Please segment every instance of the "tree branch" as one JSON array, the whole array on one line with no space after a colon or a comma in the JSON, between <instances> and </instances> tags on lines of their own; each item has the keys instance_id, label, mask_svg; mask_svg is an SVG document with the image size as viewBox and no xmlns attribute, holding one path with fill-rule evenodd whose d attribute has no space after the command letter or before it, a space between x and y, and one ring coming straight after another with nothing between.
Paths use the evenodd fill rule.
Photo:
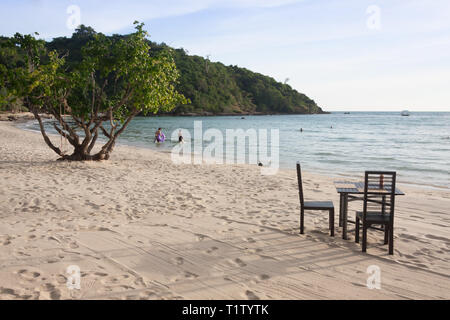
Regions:
<instances>
[{"instance_id":1,"label":"tree branch","mask_svg":"<svg viewBox=\"0 0 450 320\"><path fill-rule=\"evenodd\" d=\"M122 107L122 106L126 104L129 99L134 91L134 89L132 89L130 84L129 84L124 95L117 105L112 108L113 111L115 111Z\"/></svg>"},{"instance_id":2,"label":"tree branch","mask_svg":"<svg viewBox=\"0 0 450 320\"><path fill-rule=\"evenodd\" d=\"M66 133L57 126L56 123L53 123L53 125L55 129L58 133L69 141L69 143L75 147L77 146L77 145L74 140L70 135Z\"/></svg>"},{"instance_id":3,"label":"tree branch","mask_svg":"<svg viewBox=\"0 0 450 320\"><path fill-rule=\"evenodd\" d=\"M97 140L98 136L98 128L95 132L95 133L89 146L87 150L87 152L89 155L92 150Z\"/></svg>"},{"instance_id":4,"label":"tree branch","mask_svg":"<svg viewBox=\"0 0 450 320\"><path fill-rule=\"evenodd\" d=\"M41 133L47 145L56 153L60 156L63 157L63 154L61 150L53 145L46 133L45 128L44 126L41 118L37 111L33 108L31 108L31 110L35 118L39 123Z\"/></svg>"},{"instance_id":5,"label":"tree branch","mask_svg":"<svg viewBox=\"0 0 450 320\"><path fill-rule=\"evenodd\" d=\"M53 114L60 124L62 128L68 132L73 140L73 145L79 145L79 138L77 134L75 132L65 121L61 116L59 113L54 110L53 109L51 113Z\"/></svg>"},{"instance_id":6,"label":"tree branch","mask_svg":"<svg viewBox=\"0 0 450 320\"><path fill-rule=\"evenodd\" d=\"M100 125L100 127L99 127L102 131L102 132L106 137L110 139L111 137L111 136L103 126L104 125Z\"/></svg>"}]
</instances>

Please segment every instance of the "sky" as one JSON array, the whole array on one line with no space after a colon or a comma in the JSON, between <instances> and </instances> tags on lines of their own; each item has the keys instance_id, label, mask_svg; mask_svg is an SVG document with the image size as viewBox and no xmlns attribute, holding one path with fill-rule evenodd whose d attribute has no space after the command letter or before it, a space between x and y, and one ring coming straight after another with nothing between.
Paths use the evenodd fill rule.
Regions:
<instances>
[{"instance_id":1,"label":"sky","mask_svg":"<svg viewBox=\"0 0 450 320\"><path fill-rule=\"evenodd\" d=\"M0 35L11 36L16 32L25 33L39 32L40 37L48 40L61 36L71 36L75 27L81 23L92 27L97 31L107 34L125 34L133 31L133 21L138 20L145 23L153 41L165 43L176 48L184 48L188 53L208 57L213 61L219 61L227 65L237 65L272 77L279 81L284 82L313 99L326 111L400 111L406 109L413 111L450 111L450 0L444 0L202 0L127 1L37 0L0 0Z\"/></svg>"}]
</instances>

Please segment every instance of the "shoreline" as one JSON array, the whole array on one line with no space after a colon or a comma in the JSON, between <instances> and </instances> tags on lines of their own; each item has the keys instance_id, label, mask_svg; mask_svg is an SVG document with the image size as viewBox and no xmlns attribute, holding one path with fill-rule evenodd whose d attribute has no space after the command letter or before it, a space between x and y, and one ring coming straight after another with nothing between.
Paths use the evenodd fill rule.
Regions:
<instances>
[{"instance_id":1,"label":"shoreline","mask_svg":"<svg viewBox=\"0 0 450 320\"><path fill-rule=\"evenodd\" d=\"M0 204L0 299L275 299L450 299L449 267L450 249L448 209L450 205L450 192L401 187L407 196L398 197L396 208L395 255L389 257L380 232L369 232L368 254L361 253L361 246L353 242L353 233L349 232L350 240L343 240L336 221L336 238L328 237L328 216L320 212L307 212L305 235L298 235L299 204L296 177L291 169L281 169L276 176L262 176L258 167L247 165L174 165L167 154L137 147L118 145L109 161L73 163L55 161L57 157L43 142L40 133L21 130L10 123L0 123ZM304 172L304 189L307 200L332 200L338 208L339 198L329 177ZM371 290L366 287L366 268L376 264L382 269L382 290ZM78 265L82 273L82 290L74 293L67 288L67 267ZM350 216L359 208L358 203L351 203Z\"/></svg>"},{"instance_id":2,"label":"shoreline","mask_svg":"<svg viewBox=\"0 0 450 320\"><path fill-rule=\"evenodd\" d=\"M246 113L214 113L208 112L194 113L166 114L158 114L154 117L217 117L230 117L234 116L238 117L249 116L263 116L286 115L324 115L331 114L331 112L324 111L319 113L266 113L262 112ZM142 117L147 117L145 116L139 116Z\"/></svg>"},{"instance_id":3,"label":"shoreline","mask_svg":"<svg viewBox=\"0 0 450 320\"><path fill-rule=\"evenodd\" d=\"M30 122L35 120L34 115L30 112L12 112L8 111L6 112L2 111L1 113L0 111L0 122L22 123ZM53 119L53 116L45 114L41 114L42 119L46 120L51 119Z\"/></svg>"},{"instance_id":4,"label":"shoreline","mask_svg":"<svg viewBox=\"0 0 450 320\"><path fill-rule=\"evenodd\" d=\"M336 173L330 172L326 172L320 169L314 170L314 169L307 170L309 173L319 175L325 178L347 179L352 180L359 179L363 179L364 172L362 171L357 174L350 172ZM411 181L407 179L402 181L398 183L399 186L403 186L408 187L419 189L428 189L440 191L450 191L450 189L448 186L429 184L422 184ZM133 145L119 139L116 144L117 145L140 148L164 154L170 154L170 150L160 150L156 148L149 146L137 146ZM12 121L8 121L11 123L18 129L36 133L41 134L39 130L28 129L21 126L35 121L34 116L33 118L24 120ZM295 168L280 165L280 170L288 170L295 171ZM43 120L48 121L53 118L49 117ZM53 135L59 138L59 135L50 133L49 135ZM252 166L258 166L255 164L248 164ZM221 165L227 165L226 163ZM101 141L101 138L98 139Z\"/></svg>"}]
</instances>

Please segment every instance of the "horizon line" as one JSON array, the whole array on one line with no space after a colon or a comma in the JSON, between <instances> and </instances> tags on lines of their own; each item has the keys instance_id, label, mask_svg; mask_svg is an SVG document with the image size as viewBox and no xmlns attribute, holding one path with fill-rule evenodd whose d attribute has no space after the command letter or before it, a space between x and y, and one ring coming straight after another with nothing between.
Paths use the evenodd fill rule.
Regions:
<instances>
[{"instance_id":1,"label":"horizon line","mask_svg":"<svg viewBox=\"0 0 450 320\"><path fill-rule=\"evenodd\" d=\"M406 109L386 110L360 110L362 109L356 110L349 110L339 109L340 110L333 109L326 109L322 108L323 111L326 112L400 112L404 111L415 112L450 112L450 108L449 106L448 111L442 110L414 110Z\"/></svg>"}]
</instances>

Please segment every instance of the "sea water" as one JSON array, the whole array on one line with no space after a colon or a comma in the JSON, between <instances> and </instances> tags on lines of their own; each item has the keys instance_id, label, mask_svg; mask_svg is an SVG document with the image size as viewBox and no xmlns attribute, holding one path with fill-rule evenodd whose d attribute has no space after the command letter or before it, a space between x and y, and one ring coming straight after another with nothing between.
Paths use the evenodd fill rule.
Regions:
<instances>
[{"instance_id":1,"label":"sea water","mask_svg":"<svg viewBox=\"0 0 450 320\"><path fill-rule=\"evenodd\" d=\"M118 143L170 152L178 140L178 129L189 132L192 139L187 139L186 143L194 144L194 121L201 121L204 132L212 128L220 130L223 134L225 143L226 130L267 129L270 138L270 129L279 129L279 162L281 168L295 168L296 161L300 161L304 170L335 176L340 175L361 178L365 170L390 170L397 171L399 182L438 187L450 188L450 112L414 112L408 117L401 116L399 112L352 112L348 114L341 112L334 112L330 114L318 115L223 116L211 117L136 117L119 139ZM168 139L164 144L154 144L154 133L160 126ZM37 124L26 124L28 128L38 130ZM212 141L202 141L204 148ZM173 132L175 137L173 142L171 139Z\"/></svg>"}]
</instances>

